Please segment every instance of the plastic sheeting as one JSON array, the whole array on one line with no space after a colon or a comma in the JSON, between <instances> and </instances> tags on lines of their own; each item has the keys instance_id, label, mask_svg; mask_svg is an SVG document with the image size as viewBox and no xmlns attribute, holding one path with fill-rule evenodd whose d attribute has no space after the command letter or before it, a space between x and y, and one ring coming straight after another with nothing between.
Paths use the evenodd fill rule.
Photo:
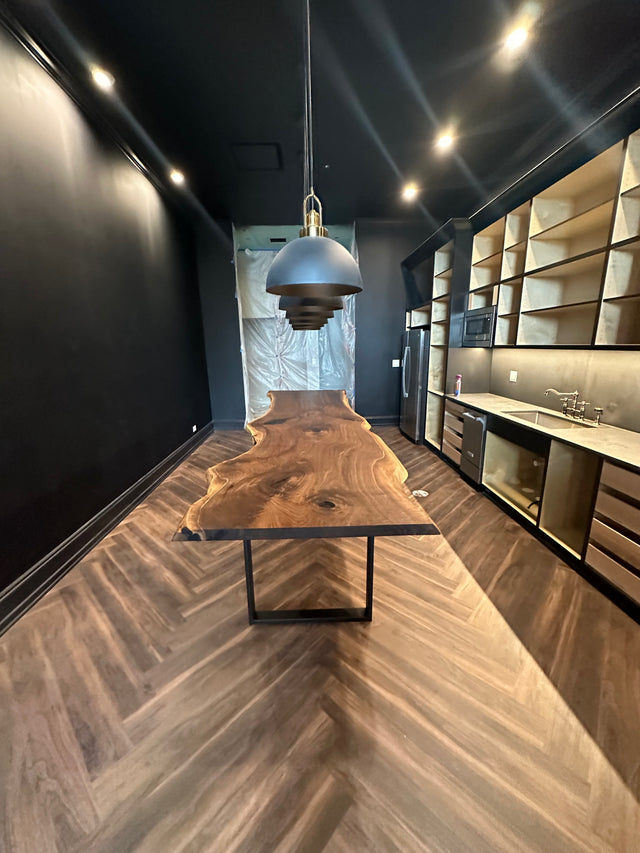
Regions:
<instances>
[{"instance_id":1,"label":"plastic sheeting","mask_svg":"<svg viewBox=\"0 0 640 853\"><path fill-rule=\"evenodd\" d=\"M337 311L322 329L313 331L293 331L283 311L278 308L280 297L266 292L266 277L277 253L273 251L254 251L246 249L236 253L236 277L241 336L246 413L246 423L266 413L270 403L266 393L270 390L345 390L350 403L354 405L355 367L355 305L353 296L345 297L343 310Z\"/></svg>"}]
</instances>

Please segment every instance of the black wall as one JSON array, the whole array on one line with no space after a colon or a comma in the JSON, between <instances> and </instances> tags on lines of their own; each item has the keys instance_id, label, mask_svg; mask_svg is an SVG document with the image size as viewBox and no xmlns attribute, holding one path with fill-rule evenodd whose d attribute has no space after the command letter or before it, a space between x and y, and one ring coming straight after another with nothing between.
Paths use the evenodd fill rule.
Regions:
<instances>
[{"instance_id":1,"label":"black wall","mask_svg":"<svg viewBox=\"0 0 640 853\"><path fill-rule=\"evenodd\" d=\"M215 230L201 231L199 243L199 267L200 293L210 387L212 415L216 429L240 429L244 426L245 410L238 311L237 306L233 243L230 223L220 222Z\"/></svg>"},{"instance_id":2,"label":"black wall","mask_svg":"<svg viewBox=\"0 0 640 853\"><path fill-rule=\"evenodd\" d=\"M110 143L96 135L72 101L9 35L0 30L0 441L0 589L5 587L190 437L193 423L200 427L211 421L197 282L196 249L191 227L162 199L155 188Z\"/></svg>"},{"instance_id":3,"label":"black wall","mask_svg":"<svg viewBox=\"0 0 640 853\"><path fill-rule=\"evenodd\" d=\"M364 291L356 296L356 337L355 366L356 410L373 424L398 423L400 399L400 369L391 367L392 359L400 359L402 352L402 337L405 326L405 289L400 264L428 235L427 225L383 220L357 220L356 225L356 238L361 272L364 283Z\"/></svg>"}]
</instances>

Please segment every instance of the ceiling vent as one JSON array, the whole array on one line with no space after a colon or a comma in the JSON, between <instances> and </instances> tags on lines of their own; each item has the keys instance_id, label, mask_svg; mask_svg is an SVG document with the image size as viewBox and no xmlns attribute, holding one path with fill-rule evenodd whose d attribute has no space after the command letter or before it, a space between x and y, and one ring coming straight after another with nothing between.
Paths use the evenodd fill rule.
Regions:
<instances>
[{"instance_id":1,"label":"ceiling vent","mask_svg":"<svg viewBox=\"0 0 640 853\"><path fill-rule=\"evenodd\" d=\"M236 168L241 172L256 171L277 171L282 169L282 160L280 146L276 143L237 143L231 145L232 154Z\"/></svg>"}]
</instances>

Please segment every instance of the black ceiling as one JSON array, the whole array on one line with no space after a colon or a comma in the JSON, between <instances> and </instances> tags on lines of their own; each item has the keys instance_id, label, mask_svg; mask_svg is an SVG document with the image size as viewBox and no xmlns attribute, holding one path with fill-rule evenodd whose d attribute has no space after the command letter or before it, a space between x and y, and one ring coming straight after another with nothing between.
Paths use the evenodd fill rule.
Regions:
<instances>
[{"instance_id":1,"label":"black ceiling","mask_svg":"<svg viewBox=\"0 0 640 853\"><path fill-rule=\"evenodd\" d=\"M531 43L520 61L505 69L499 49L507 27L524 6L502 0L311 0L316 188L324 204L326 222L345 222L357 217L422 218L432 227L452 216L466 216L589 124L639 84L640 18L639 3L621 0L546 0L526 6L540 10ZM299 222L302 191L303 44L304 0L53 0L10 0L15 13L33 30L56 15L84 53L83 59L98 61L116 76L117 94L167 157L186 172L191 189L211 215L244 224ZM452 122L460 136L455 153L443 156L433 150L435 132ZM402 183L410 179L422 187L419 205L409 206L399 198Z\"/></svg>"}]
</instances>

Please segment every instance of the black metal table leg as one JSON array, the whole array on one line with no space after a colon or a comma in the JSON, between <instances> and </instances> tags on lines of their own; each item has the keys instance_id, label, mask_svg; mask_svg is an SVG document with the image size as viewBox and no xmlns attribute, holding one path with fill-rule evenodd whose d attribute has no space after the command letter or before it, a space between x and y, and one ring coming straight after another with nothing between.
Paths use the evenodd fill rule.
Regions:
<instances>
[{"instance_id":1,"label":"black metal table leg","mask_svg":"<svg viewBox=\"0 0 640 853\"><path fill-rule=\"evenodd\" d=\"M251 540L244 540L245 575L246 579L247 596L249 623L252 624L256 619L255 599L253 571L251 544Z\"/></svg>"},{"instance_id":2,"label":"black metal table leg","mask_svg":"<svg viewBox=\"0 0 640 853\"><path fill-rule=\"evenodd\" d=\"M244 540L245 569L249 623L279 624L292 623L362 621L372 621L373 590L374 548L374 537L367 537L366 592L366 600L365 607L341 608L328 608L260 611L256 610L251 544L251 540Z\"/></svg>"},{"instance_id":3,"label":"black metal table leg","mask_svg":"<svg viewBox=\"0 0 640 853\"><path fill-rule=\"evenodd\" d=\"M367 558L366 581L366 594L365 617L365 621L372 621L373 593L373 580L374 558L374 537L367 537Z\"/></svg>"}]
</instances>

